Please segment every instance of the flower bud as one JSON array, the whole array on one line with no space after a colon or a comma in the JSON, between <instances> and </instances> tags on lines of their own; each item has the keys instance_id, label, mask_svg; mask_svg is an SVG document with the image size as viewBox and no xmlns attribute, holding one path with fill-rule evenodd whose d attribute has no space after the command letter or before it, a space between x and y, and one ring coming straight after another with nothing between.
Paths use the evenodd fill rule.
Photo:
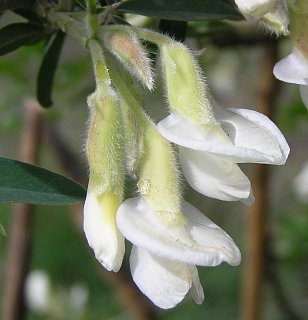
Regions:
<instances>
[{"instance_id":1,"label":"flower bud","mask_svg":"<svg viewBox=\"0 0 308 320\"><path fill-rule=\"evenodd\" d=\"M249 15L258 18L262 17L270 11L271 11L274 5L276 0L235 0L235 2L239 9L244 15Z\"/></svg>"},{"instance_id":2,"label":"flower bud","mask_svg":"<svg viewBox=\"0 0 308 320\"><path fill-rule=\"evenodd\" d=\"M97 89L88 99L88 103L90 107L90 125L86 148L90 174L89 184L84 209L84 230L88 241L95 253L96 257L104 267L108 270L118 271L121 265L125 249L123 236L120 233L116 224L116 212L123 199L124 179L123 152L123 143L120 128L120 116L118 108L118 102L115 94L110 87L106 85Z\"/></svg>"},{"instance_id":3,"label":"flower bud","mask_svg":"<svg viewBox=\"0 0 308 320\"><path fill-rule=\"evenodd\" d=\"M125 145L126 171L133 177L136 177L138 168L143 152L143 125L142 127L134 114L129 107L126 101L122 97L120 100L121 113L123 118L123 129Z\"/></svg>"},{"instance_id":4,"label":"flower bud","mask_svg":"<svg viewBox=\"0 0 308 320\"><path fill-rule=\"evenodd\" d=\"M169 143L161 136L153 125L150 125L146 130L144 137L144 152L142 160L140 164L140 169L138 185L138 190L154 210L170 224L176 224L181 221L182 221L183 217L181 210L181 206L180 183L176 163L175 156Z\"/></svg>"},{"instance_id":5,"label":"flower bud","mask_svg":"<svg viewBox=\"0 0 308 320\"><path fill-rule=\"evenodd\" d=\"M121 133L121 123L120 114L118 108L118 102L115 93L111 88L106 87L103 89L99 89L88 98L88 103L90 107L90 126L88 134L88 138L86 148L90 174L93 183L94 189L97 194L108 193L113 193L121 197L123 194L124 176L123 153L123 139Z\"/></svg>"},{"instance_id":6,"label":"flower bud","mask_svg":"<svg viewBox=\"0 0 308 320\"><path fill-rule=\"evenodd\" d=\"M166 85L166 95L170 109L177 112L190 121L197 124L206 124L215 121L213 117L212 110L209 98L209 94L206 87L205 80L199 67L193 56L187 47L179 43L171 42L169 44L165 44L160 47L161 51L161 62L164 80Z\"/></svg>"},{"instance_id":7,"label":"flower bud","mask_svg":"<svg viewBox=\"0 0 308 320\"><path fill-rule=\"evenodd\" d=\"M270 30L278 35L288 35L289 33L289 12L288 7L286 1L282 0L277 0L274 5L274 6L271 11L264 15L260 20L264 24L265 28Z\"/></svg>"},{"instance_id":8,"label":"flower bud","mask_svg":"<svg viewBox=\"0 0 308 320\"><path fill-rule=\"evenodd\" d=\"M112 30L113 31L105 30L104 31L102 38L105 47L123 64L124 68L134 76L138 78L149 90L152 90L154 85L154 81L152 72L150 59L148 58L147 54L135 33L131 30L128 32L122 29Z\"/></svg>"}]
</instances>

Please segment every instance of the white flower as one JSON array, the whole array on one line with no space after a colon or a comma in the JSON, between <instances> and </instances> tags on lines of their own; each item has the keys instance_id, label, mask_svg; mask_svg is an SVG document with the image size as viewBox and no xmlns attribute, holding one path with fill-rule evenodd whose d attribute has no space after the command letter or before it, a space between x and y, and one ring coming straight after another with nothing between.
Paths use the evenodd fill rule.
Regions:
<instances>
[{"instance_id":1,"label":"white flower","mask_svg":"<svg viewBox=\"0 0 308 320\"><path fill-rule=\"evenodd\" d=\"M286 82L298 84L300 85L300 91L302 99L308 109L308 62L295 48L294 51L286 57L277 63L276 64L273 70L275 77L280 80Z\"/></svg>"},{"instance_id":2,"label":"white flower","mask_svg":"<svg viewBox=\"0 0 308 320\"><path fill-rule=\"evenodd\" d=\"M141 291L146 295L157 305L162 308L171 308L183 300L189 291L197 303L202 303L204 296L203 292L195 265L208 266L216 266L224 261L232 265L239 265L241 257L240 251L229 236L221 229L194 207L186 202L182 202L182 209L187 217L187 222L170 225L165 219L155 212L143 198L132 198L123 202L117 212L117 224L123 235L134 244L130 260L132 276Z\"/></svg>"},{"instance_id":3,"label":"white flower","mask_svg":"<svg viewBox=\"0 0 308 320\"><path fill-rule=\"evenodd\" d=\"M292 53L277 63L274 68L274 74L278 79L286 82L298 84L303 85L308 85L308 62L296 49Z\"/></svg>"},{"instance_id":4,"label":"white flower","mask_svg":"<svg viewBox=\"0 0 308 320\"><path fill-rule=\"evenodd\" d=\"M288 5L286 1L284 0L276 0L276 1L272 9L262 17L258 21L263 24L265 28L269 30L270 31L275 32L278 36L281 35L289 35L289 14Z\"/></svg>"},{"instance_id":5,"label":"white flower","mask_svg":"<svg viewBox=\"0 0 308 320\"><path fill-rule=\"evenodd\" d=\"M161 121L158 125L158 129L163 136L170 141L179 145L180 164L184 175L190 185L196 190L204 195L226 201L239 200L249 204L253 199L249 180L235 163L243 163L247 162L273 164L280 165L285 163L289 153L289 147L285 139L277 127L265 116L255 111L244 109L224 109L215 105L214 112L217 123L206 126L199 126L185 119L178 114L173 113Z\"/></svg>"},{"instance_id":6,"label":"white flower","mask_svg":"<svg viewBox=\"0 0 308 320\"><path fill-rule=\"evenodd\" d=\"M248 20L253 19L258 19L258 22L262 24L265 28L279 35L289 35L288 25L289 27L289 14L287 2L284 0L235 0L236 3L239 9L245 16Z\"/></svg>"},{"instance_id":7,"label":"white flower","mask_svg":"<svg viewBox=\"0 0 308 320\"><path fill-rule=\"evenodd\" d=\"M120 269L125 251L124 238L119 231L116 222L116 211L119 205L118 197L110 194L97 196L96 193L88 190L88 191L84 207L84 230L90 247L94 250L95 256L104 267L109 271L114 271L116 272Z\"/></svg>"},{"instance_id":8,"label":"white flower","mask_svg":"<svg viewBox=\"0 0 308 320\"><path fill-rule=\"evenodd\" d=\"M276 1L277 0L235 0L235 2L241 12L244 14L250 15L254 17L259 18L263 16L267 13L272 10Z\"/></svg>"},{"instance_id":9,"label":"white flower","mask_svg":"<svg viewBox=\"0 0 308 320\"><path fill-rule=\"evenodd\" d=\"M198 274L197 268L194 266L185 264L159 257L140 247L133 246L130 258L130 266L133 279L136 284L144 294L150 298L152 302L161 308L166 309L172 308L182 301L188 292L199 305L204 301L204 294Z\"/></svg>"}]
</instances>

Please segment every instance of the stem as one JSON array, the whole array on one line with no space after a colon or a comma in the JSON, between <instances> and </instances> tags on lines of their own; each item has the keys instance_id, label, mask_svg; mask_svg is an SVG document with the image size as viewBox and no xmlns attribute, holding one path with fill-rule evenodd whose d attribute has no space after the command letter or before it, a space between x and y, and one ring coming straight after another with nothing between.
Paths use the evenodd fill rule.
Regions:
<instances>
[{"instance_id":1,"label":"stem","mask_svg":"<svg viewBox=\"0 0 308 320\"><path fill-rule=\"evenodd\" d=\"M107 68L105 64L105 60L103 54L102 48L100 44L94 39L90 39L88 44L92 60L92 62L95 72L95 77L96 83L98 87L104 87L108 86L108 88L111 84L109 73Z\"/></svg>"},{"instance_id":2,"label":"stem","mask_svg":"<svg viewBox=\"0 0 308 320\"><path fill-rule=\"evenodd\" d=\"M99 26L98 17L96 13L96 0L88 0L86 1L87 11L87 18L89 37L92 38L96 38L96 34L97 35L99 30Z\"/></svg>"},{"instance_id":3,"label":"stem","mask_svg":"<svg viewBox=\"0 0 308 320\"><path fill-rule=\"evenodd\" d=\"M8 248L5 283L4 298L2 316L2 320L18 320L25 319L24 302L24 285L30 262L30 258L32 238L32 231L34 215L34 206L26 204L16 204L13 208L13 215ZM41 137L42 119L42 111L35 101L31 100L25 102L25 116L24 127L20 146L21 160L33 164L37 163L38 154Z\"/></svg>"}]
</instances>

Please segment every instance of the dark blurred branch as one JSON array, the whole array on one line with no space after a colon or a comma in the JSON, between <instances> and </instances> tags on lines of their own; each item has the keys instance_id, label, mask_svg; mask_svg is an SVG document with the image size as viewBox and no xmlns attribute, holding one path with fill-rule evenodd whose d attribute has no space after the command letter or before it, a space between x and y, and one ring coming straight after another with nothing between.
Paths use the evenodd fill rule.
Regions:
<instances>
[{"instance_id":1,"label":"dark blurred branch","mask_svg":"<svg viewBox=\"0 0 308 320\"><path fill-rule=\"evenodd\" d=\"M161 19L159 23L159 28L158 26L159 31L170 36L175 40L177 41L184 42L187 32L187 22L185 21L175 21L171 20Z\"/></svg>"},{"instance_id":2,"label":"dark blurred branch","mask_svg":"<svg viewBox=\"0 0 308 320\"><path fill-rule=\"evenodd\" d=\"M265 255L267 263L265 265L265 275L267 280L270 285L278 304L284 315L286 315L288 320L303 320L297 313L296 309L293 308L290 302L290 300L286 295L285 291L281 282L279 278L279 274L277 266L277 261L274 257L269 244L268 240L265 245Z\"/></svg>"},{"instance_id":3,"label":"dark blurred branch","mask_svg":"<svg viewBox=\"0 0 308 320\"><path fill-rule=\"evenodd\" d=\"M230 33L220 33L215 35L211 35L210 39L209 37L209 42L220 48L226 47L243 46L254 46L262 44L264 45L272 43L277 41L277 39L276 39L271 36L264 33L239 33L234 32Z\"/></svg>"},{"instance_id":4,"label":"dark blurred branch","mask_svg":"<svg viewBox=\"0 0 308 320\"><path fill-rule=\"evenodd\" d=\"M0 3L0 11L5 10L12 10L26 7L30 7L29 8L34 4L35 0L1 0Z\"/></svg>"},{"instance_id":5,"label":"dark blurred branch","mask_svg":"<svg viewBox=\"0 0 308 320\"><path fill-rule=\"evenodd\" d=\"M4 297L2 316L2 320L18 320L25 319L24 296L24 285L29 266L31 253L32 227L34 215L34 207L27 204L16 204L13 208L12 224L9 233L10 237L8 247L5 284ZM27 100L24 105L24 125L20 145L20 159L25 162L35 164L37 161L42 131L42 110L34 100Z\"/></svg>"},{"instance_id":6,"label":"dark blurred branch","mask_svg":"<svg viewBox=\"0 0 308 320\"><path fill-rule=\"evenodd\" d=\"M133 317L133 319L140 320L153 320L158 319L152 304L138 289L127 272L123 268L117 273L107 271L102 267L99 264L90 250L88 250L89 254L97 266L98 271L104 281L114 288L116 293ZM64 173L85 186L87 183L87 176L85 172L78 162L75 156L71 151L62 138L52 126L47 126L47 132L50 142L55 154L58 159ZM83 205L76 205L71 207L74 221L78 229L83 233L82 225L83 217Z\"/></svg>"},{"instance_id":7,"label":"dark blurred branch","mask_svg":"<svg viewBox=\"0 0 308 320\"><path fill-rule=\"evenodd\" d=\"M264 254L266 230L266 223L268 211L268 202L270 193L269 184L268 167L264 165L256 164L253 169L252 186L256 201L247 211L246 234L246 257L244 273L243 293L242 295L243 301L241 319L246 320L256 320L260 319L261 291L262 286L265 260ZM273 110L273 105L277 92L277 82L273 75L272 71L277 59L277 46L274 42L264 47L259 79L258 98L259 111L271 118Z\"/></svg>"}]
</instances>

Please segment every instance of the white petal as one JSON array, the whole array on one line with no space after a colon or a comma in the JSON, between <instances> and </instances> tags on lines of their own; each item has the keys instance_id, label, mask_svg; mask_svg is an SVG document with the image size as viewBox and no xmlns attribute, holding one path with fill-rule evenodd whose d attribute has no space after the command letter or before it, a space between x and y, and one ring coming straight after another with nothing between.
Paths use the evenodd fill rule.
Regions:
<instances>
[{"instance_id":1,"label":"white petal","mask_svg":"<svg viewBox=\"0 0 308 320\"><path fill-rule=\"evenodd\" d=\"M191 265L187 265L191 275L192 279L192 286L189 292L197 304L202 304L204 300L204 292L201 284L196 266Z\"/></svg>"},{"instance_id":2,"label":"white petal","mask_svg":"<svg viewBox=\"0 0 308 320\"><path fill-rule=\"evenodd\" d=\"M235 0L235 2L242 13L251 15L257 18L261 17L271 10L272 10L273 7L276 0Z\"/></svg>"},{"instance_id":3,"label":"white petal","mask_svg":"<svg viewBox=\"0 0 308 320\"><path fill-rule=\"evenodd\" d=\"M183 203L182 208L190 220L190 224L186 228L190 236L199 246L203 246L207 250L212 251L216 254L212 257L208 254L208 264L205 264L205 266L209 265L214 266L219 264L223 261L227 262L231 265L238 265L241 259L241 255L239 250L229 235L196 208L184 200ZM199 263L191 263L197 265Z\"/></svg>"},{"instance_id":4,"label":"white petal","mask_svg":"<svg viewBox=\"0 0 308 320\"><path fill-rule=\"evenodd\" d=\"M289 12L287 2L284 0L276 0L274 5L271 11L266 14L259 20L265 27L271 31L276 33L278 36L281 35L289 35L289 28L288 30L289 24Z\"/></svg>"},{"instance_id":5,"label":"white petal","mask_svg":"<svg viewBox=\"0 0 308 320\"><path fill-rule=\"evenodd\" d=\"M297 51L293 51L290 55L279 61L274 67L273 72L276 78L282 81L292 83L304 85L308 85L308 61L303 58Z\"/></svg>"},{"instance_id":6,"label":"white petal","mask_svg":"<svg viewBox=\"0 0 308 320\"><path fill-rule=\"evenodd\" d=\"M302 100L308 110L308 85L300 85L300 93Z\"/></svg>"},{"instance_id":7,"label":"white petal","mask_svg":"<svg viewBox=\"0 0 308 320\"><path fill-rule=\"evenodd\" d=\"M159 256L172 260L180 261L188 264L208 266L215 266L225 261L232 265L238 265L241 259L239 250L231 238L221 229L194 207L183 201L183 210L190 221L185 225L179 224L175 226L168 225L149 205L143 198L132 198L123 202L119 208L117 214L117 223L123 235L134 244L143 248Z\"/></svg>"},{"instance_id":8,"label":"white petal","mask_svg":"<svg viewBox=\"0 0 308 320\"><path fill-rule=\"evenodd\" d=\"M234 162L241 163L247 162L277 164L284 164L289 152L289 148L285 139L274 123L265 116L255 111L244 109L238 109L220 110L215 106L215 114L229 138L227 140L219 130L219 126L206 128L195 125L174 112L157 124L158 129L163 136L168 140L179 145L196 150L205 151L221 156Z\"/></svg>"},{"instance_id":9,"label":"white petal","mask_svg":"<svg viewBox=\"0 0 308 320\"><path fill-rule=\"evenodd\" d=\"M139 288L154 304L161 308L166 309L172 308L182 301L192 285L192 281L190 273L186 265L175 261L171 261L154 255L139 247L133 246L130 258L130 266L133 279Z\"/></svg>"},{"instance_id":10,"label":"white petal","mask_svg":"<svg viewBox=\"0 0 308 320\"><path fill-rule=\"evenodd\" d=\"M90 247L94 250L95 256L99 261L107 270L116 272L120 269L125 251L124 238L119 231L116 225L115 216L111 217L108 211L108 207L102 206L95 194L91 192L88 192L84 207L84 230Z\"/></svg>"},{"instance_id":11,"label":"white petal","mask_svg":"<svg viewBox=\"0 0 308 320\"><path fill-rule=\"evenodd\" d=\"M251 191L251 187L250 182L246 175L241 171L237 164L219 157L210 154L210 153L203 151L198 151L188 148L180 147L179 150L180 163L182 171L187 181L192 188L204 195L210 197L226 201L235 201L249 198Z\"/></svg>"},{"instance_id":12,"label":"white petal","mask_svg":"<svg viewBox=\"0 0 308 320\"><path fill-rule=\"evenodd\" d=\"M246 162L281 165L285 163L290 151L290 149L286 140L281 132L275 124L267 117L261 113L252 110L240 108L224 108L217 106L215 108L215 115L223 128L235 146L238 147L239 155L231 158L237 163Z\"/></svg>"}]
</instances>

